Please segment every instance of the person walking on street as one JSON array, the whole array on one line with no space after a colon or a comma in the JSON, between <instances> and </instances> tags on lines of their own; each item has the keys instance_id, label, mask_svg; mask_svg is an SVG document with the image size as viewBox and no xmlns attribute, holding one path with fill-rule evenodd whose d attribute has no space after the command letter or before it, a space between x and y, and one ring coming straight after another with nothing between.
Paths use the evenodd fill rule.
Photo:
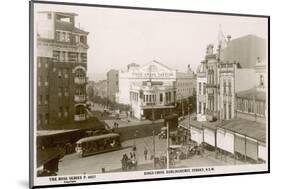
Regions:
<instances>
[{"instance_id":1,"label":"person walking on street","mask_svg":"<svg viewBox=\"0 0 281 189\"><path fill-rule=\"evenodd\" d=\"M146 147L144 149L144 155L146 161L147 159L147 157L148 151Z\"/></svg>"}]
</instances>

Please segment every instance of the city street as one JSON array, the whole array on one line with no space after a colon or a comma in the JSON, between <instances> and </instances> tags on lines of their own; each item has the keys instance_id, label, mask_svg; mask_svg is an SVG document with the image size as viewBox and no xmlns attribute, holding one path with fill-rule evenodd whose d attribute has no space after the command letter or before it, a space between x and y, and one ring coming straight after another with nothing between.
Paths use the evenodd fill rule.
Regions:
<instances>
[{"instance_id":1,"label":"city street","mask_svg":"<svg viewBox=\"0 0 281 189\"><path fill-rule=\"evenodd\" d=\"M134 144L136 144L138 165L137 170L146 170L153 169L153 162L150 157L153 153L153 137L139 138L135 140L129 140L122 143L122 149L120 150L81 158L76 154L67 155L63 158L59 164L59 168L58 175L83 174L83 173L92 174L97 173L101 173L103 168L104 168L106 172L117 172L122 171L121 166L121 161L123 154L129 155L131 151ZM184 160L176 160L174 167L178 168L189 167L212 166L226 165L230 165L235 163L233 159L216 159L214 153L205 150L204 155L195 155L188 159ZM158 136L155 136L155 151L156 157L165 156L166 154L166 139L159 139ZM144 155L144 151L145 147L148 151L148 160L145 160ZM240 164L242 162L236 162L236 164Z\"/></svg>"}]
</instances>

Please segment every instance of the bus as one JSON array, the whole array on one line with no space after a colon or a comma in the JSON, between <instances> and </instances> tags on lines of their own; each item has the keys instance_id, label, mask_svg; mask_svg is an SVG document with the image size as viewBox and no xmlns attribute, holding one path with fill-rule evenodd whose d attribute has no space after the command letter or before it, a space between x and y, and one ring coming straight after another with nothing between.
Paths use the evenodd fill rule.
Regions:
<instances>
[{"instance_id":1,"label":"bus","mask_svg":"<svg viewBox=\"0 0 281 189\"><path fill-rule=\"evenodd\" d=\"M103 153L120 149L121 147L120 139L120 135L116 133L109 133L107 134L100 135L96 136L93 136L82 138L76 142L76 153L80 156L78 157L83 157L100 153Z\"/></svg>"}]
</instances>

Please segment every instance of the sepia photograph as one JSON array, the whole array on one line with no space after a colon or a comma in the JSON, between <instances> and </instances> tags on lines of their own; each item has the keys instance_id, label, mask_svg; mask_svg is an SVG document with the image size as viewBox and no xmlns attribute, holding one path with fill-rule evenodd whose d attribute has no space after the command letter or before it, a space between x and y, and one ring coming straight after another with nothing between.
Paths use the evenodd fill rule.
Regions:
<instances>
[{"instance_id":1,"label":"sepia photograph","mask_svg":"<svg viewBox=\"0 0 281 189\"><path fill-rule=\"evenodd\" d=\"M60 186L113 182L181 178L252 173L269 173L269 16L257 15L242 15L227 13L212 13L191 11L97 5L32 1L30 7L31 56L30 58L32 93L30 136L30 147L31 187Z\"/></svg>"}]
</instances>

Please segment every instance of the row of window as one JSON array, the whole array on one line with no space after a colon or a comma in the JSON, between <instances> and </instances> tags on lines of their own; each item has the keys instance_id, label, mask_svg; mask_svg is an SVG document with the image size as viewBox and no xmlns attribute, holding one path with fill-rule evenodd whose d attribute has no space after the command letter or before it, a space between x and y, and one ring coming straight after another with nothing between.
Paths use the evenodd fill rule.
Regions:
<instances>
[{"instance_id":1,"label":"row of window","mask_svg":"<svg viewBox=\"0 0 281 189\"><path fill-rule=\"evenodd\" d=\"M205 95L206 93L206 83L202 82L199 82L199 95ZM202 92L203 92L203 93L202 94Z\"/></svg>"},{"instance_id":2,"label":"row of window","mask_svg":"<svg viewBox=\"0 0 281 189\"><path fill-rule=\"evenodd\" d=\"M223 94L227 94L231 95L232 93L232 84L230 80L227 85L226 81L224 81L223 84ZM206 83L202 82L199 82L199 87L198 85L199 89L199 95L205 95L206 93Z\"/></svg>"},{"instance_id":3,"label":"row of window","mask_svg":"<svg viewBox=\"0 0 281 189\"><path fill-rule=\"evenodd\" d=\"M48 76L42 77L44 76L39 76L38 81L38 85L39 87L42 86L48 87L49 83L48 82Z\"/></svg>"},{"instance_id":4,"label":"row of window","mask_svg":"<svg viewBox=\"0 0 281 189\"><path fill-rule=\"evenodd\" d=\"M223 94L233 95L232 94L232 83L230 79L228 82L228 85L226 81L223 81ZM228 87L228 91L227 89Z\"/></svg>"},{"instance_id":5,"label":"row of window","mask_svg":"<svg viewBox=\"0 0 281 189\"><path fill-rule=\"evenodd\" d=\"M238 98L237 101L237 110L242 112L256 114L261 115L265 115L265 103L261 101L257 101L245 99Z\"/></svg>"},{"instance_id":6,"label":"row of window","mask_svg":"<svg viewBox=\"0 0 281 189\"><path fill-rule=\"evenodd\" d=\"M45 99L43 96L44 95L39 95L38 104L39 105L44 105L42 104L47 105L48 105L49 99L49 95L45 95Z\"/></svg>"},{"instance_id":7,"label":"row of window","mask_svg":"<svg viewBox=\"0 0 281 189\"><path fill-rule=\"evenodd\" d=\"M201 114L206 114L206 103L199 102L199 106L198 113ZM203 104L203 109L202 107Z\"/></svg>"},{"instance_id":8,"label":"row of window","mask_svg":"<svg viewBox=\"0 0 281 189\"><path fill-rule=\"evenodd\" d=\"M66 42L70 42L70 34L71 33L67 32L56 31L56 39L57 41Z\"/></svg>"},{"instance_id":9,"label":"row of window","mask_svg":"<svg viewBox=\"0 0 281 189\"><path fill-rule=\"evenodd\" d=\"M177 82L177 86L179 87L188 86L192 87L193 86L193 82Z\"/></svg>"},{"instance_id":10,"label":"row of window","mask_svg":"<svg viewBox=\"0 0 281 189\"><path fill-rule=\"evenodd\" d=\"M177 89L177 92L182 93L182 92L186 92L190 94L192 94L194 90L195 89L189 88L185 88L183 89Z\"/></svg>"},{"instance_id":11,"label":"row of window","mask_svg":"<svg viewBox=\"0 0 281 189\"><path fill-rule=\"evenodd\" d=\"M62 42L70 42L71 35L75 36L74 37L75 43L82 43L86 44L87 40L87 37L83 35L79 35L71 34L70 32L64 31L56 31L56 40Z\"/></svg>"},{"instance_id":12,"label":"row of window","mask_svg":"<svg viewBox=\"0 0 281 189\"><path fill-rule=\"evenodd\" d=\"M144 102L151 103L152 102L156 102L156 94L152 94L150 95L144 95L144 99L143 97Z\"/></svg>"},{"instance_id":13,"label":"row of window","mask_svg":"<svg viewBox=\"0 0 281 189\"><path fill-rule=\"evenodd\" d=\"M77 62L86 63L87 61L87 53L70 52L66 51L53 51L53 59L54 61L65 62Z\"/></svg>"},{"instance_id":14,"label":"row of window","mask_svg":"<svg viewBox=\"0 0 281 189\"><path fill-rule=\"evenodd\" d=\"M45 125L49 123L49 114L47 113L45 114L39 114L38 123L40 125L45 124Z\"/></svg>"}]
</instances>

